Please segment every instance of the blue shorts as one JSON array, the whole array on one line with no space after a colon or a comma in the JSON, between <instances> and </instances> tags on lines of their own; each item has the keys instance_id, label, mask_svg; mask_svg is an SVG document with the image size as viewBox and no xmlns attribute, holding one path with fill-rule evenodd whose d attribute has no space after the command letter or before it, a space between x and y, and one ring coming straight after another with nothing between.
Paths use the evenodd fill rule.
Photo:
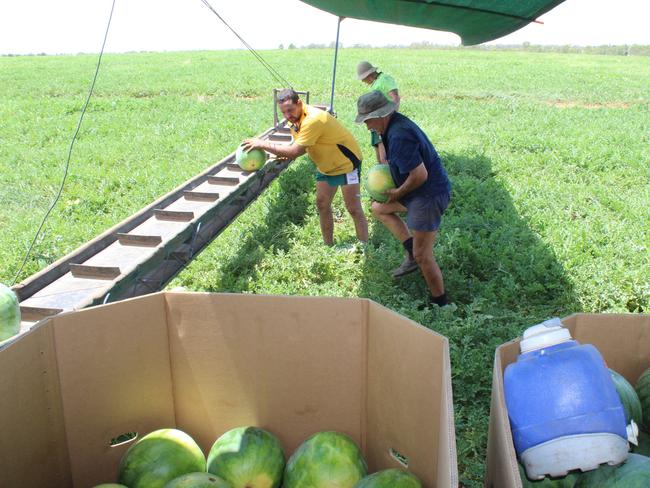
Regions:
<instances>
[{"instance_id":1,"label":"blue shorts","mask_svg":"<svg viewBox=\"0 0 650 488\"><path fill-rule=\"evenodd\" d=\"M408 228L412 230L427 232L435 231L439 228L442 216L449 203L450 197L450 193L442 193L434 196L418 196L408 200L406 203L400 201L407 209L407 216L406 214Z\"/></svg>"}]
</instances>

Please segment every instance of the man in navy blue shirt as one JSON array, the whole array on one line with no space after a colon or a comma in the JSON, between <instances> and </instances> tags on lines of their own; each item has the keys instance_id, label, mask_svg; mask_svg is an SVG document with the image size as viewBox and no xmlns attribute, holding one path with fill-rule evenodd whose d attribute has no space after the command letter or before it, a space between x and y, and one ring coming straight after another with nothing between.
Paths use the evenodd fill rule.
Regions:
<instances>
[{"instance_id":1,"label":"man in navy blue shirt","mask_svg":"<svg viewBox=\"0 0 650 488\"><path fill-rule=\"evenodd\" d=\"M395 111L395 104L387 99L380 91L374 91L360 97L357 102L358 108L357 123L365 123L368 129L380 134L385 145L388 163L396 188L387 191L388 201L384 203L373 201L372 212L404 246L406 253L405 259L393 273L393 277L399 277L420 269L431 292L431 302L440 306L447 305L447 300L442 273L433 255L433 247L442 216L449 202L451 191L451 185L437 152L424 132L410 119ZM406 212L406 222L397 214Z\"/></svg>"}]
</instances>

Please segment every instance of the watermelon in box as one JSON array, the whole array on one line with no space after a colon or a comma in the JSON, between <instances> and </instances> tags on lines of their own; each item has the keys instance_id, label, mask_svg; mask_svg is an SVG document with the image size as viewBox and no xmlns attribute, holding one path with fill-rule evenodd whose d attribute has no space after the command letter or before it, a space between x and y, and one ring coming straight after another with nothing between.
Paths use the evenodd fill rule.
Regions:
<instances>
[{"instance_id":1,"label":"watermelon in box","mask_svg":"<svg viewBox=\"0 0 650 488\"><path fill-rule=\"evenodd\" d=\"M602 465L597 469L582 474L576 483L575 488L646 488L650 486L650 458L636 454L630 454L625 462L619 466Z\"/></svg>"},{"instance_id":2,"label":"watermelon in box","mask_svg":"<svg viewBox=\"0 0 650 488\"><path fill-rule=\"evenodd\" d=\"M198 472L196 473L191 473L183 475L167 483L163 488L232 488L230 484L225 481L221 478L213 474L205 472Z\"/></svg>"},{"instance_id":3,"label":"watermelon in box","mask_svg":"<svg viewBox=\"0 0 650 488\"><path fill-rule=\"evenodd\" d=\"M647 432L650 432L650 368L647 368L637 380L636 389L641 405L643 419L641 428Z\"/></svg>"},{"instance_id":4,"label":"watermelon in box","mask_svg":"<svg viewBox=\"0 0 650 488\"><path fill-rule=\"evenodd\" d=\"M352 488L367 475L367 466L359 448L351 438L344 434L336 432L319 432L302 443L290 458L285 469L284 482L284 488L301 488L309 486L311 488Z\"/></svg>"},{"instance_id":5,"label":"watermelon in box","mask_svg":"<svg viewBox=\"0 0 650 488\"><path fill-rule=\"evenodd\" d=\"M611 376L624 408L626 417L626 422L629 423L632 419L639 427L642 423L642 407L639 398L632 385L621 375L614 370L610 369Z\"/></svg>"},{"instance_id":6,"label":"watermelon in box","mask_svg":"<svg viewBox=\"0 0 650 488\"><path fill-rule=\"evenodd\" d=\"M414 475L404 470L392 468L376 472L362 479L354 488L423 488L420 480Z\"/></svg>"},{"instance_id":7,"label":"watermelon in box","mask_svg":"<svg viewBox=\"0 0 650 488\"><path fill-rule=\"evenodd\" d=\"M184 474L205 471L206 467L205 458L200 448L188 434L176 429L160 429L146 435L129 448L122 458L119 468L119 482L131 488L161 488L168 482Z\"/></svg>"},{"instance_id":8,"label":"watermelon in box","mask_svg":"<svg viewBox=\"0 0 650 488\"><path fill-rule=\"evenodd\" d=\"M255 427L243 426L228 431L219 437L212 446L207 461L207 470L211 473L221 477L234 488L278 488L281 483L285 462L283 449L278 439L271 433L263 429Z\"/></svg>"}]
</instances>

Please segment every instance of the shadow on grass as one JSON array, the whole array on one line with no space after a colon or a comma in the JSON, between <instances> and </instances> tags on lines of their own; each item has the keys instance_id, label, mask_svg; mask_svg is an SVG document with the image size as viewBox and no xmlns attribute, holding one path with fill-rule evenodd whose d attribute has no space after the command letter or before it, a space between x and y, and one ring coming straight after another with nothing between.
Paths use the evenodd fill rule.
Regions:
<instances>
[{"instance_id":1,"label":"shadow on grass","mask_svg":"<svg viewBox=\"0 0 650 488\"><path fill-rule=\"evenodd\" d=\"M453 303L451 307L419 309L428 297L428 290L420 272L393 281L389 272L400 263L404 255L401 246L379 222L374 221L359 294L370 298L448 337L450 345L459 467L463 486L482 486L487 438L493 357L497 346L520 335L524 328L552 316L561 316L579 310L573 287L552 251L518 214L509 193L494 173L490 160L480 155L470 156L447 154L442 157L453 184L452 200L443 220L434 252L444 275L446 289Z\"/></svg>"},{"instance_id":2,"label":"shadow on grass","mask_svg":"<svg viewBox=\"0 0 650 488\"><path fill-rule=\"evenodd\" d=\"M309 162L302 160L291 164L278 178L273 186L266 191L265 196L266 211L264 221L258 223L244 241L237 243L238 253L221 266L223 281L217 291L240 292L248 291L250 281L256 277L256 267L267 252L286 251L291 247L291 236L293 227L301 225L312 206L311 200L314 192L313 171Z\"/></svg>"}]
</instances>

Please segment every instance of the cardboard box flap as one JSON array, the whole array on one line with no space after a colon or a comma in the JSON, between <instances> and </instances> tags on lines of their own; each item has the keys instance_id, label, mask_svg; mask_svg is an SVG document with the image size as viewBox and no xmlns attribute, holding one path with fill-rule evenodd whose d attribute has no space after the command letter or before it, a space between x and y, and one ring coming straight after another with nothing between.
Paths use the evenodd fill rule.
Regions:
<instances>
[{"instance_id":1,"label":"cardboard box flap","mask_svg":"<svg viewBox=\"0 0 650 488\"><path fill-rule=\"evenodd\" d=\"M437 482L435 486L442 487L447 485L453 488L459 486L456 446L453 400L451 372L451 367L448 344L448 340L444 337L440 336L444 343L443 354L441 359L443 364L441 382L442 384L440 402L441 406L440 415L440 422L438 434L438 451Z\"/></svg>"},{"instance_id":2,"label":"cardboard box flap","mask_svg":"<svg viewBox=\"0 0 650 488\"><path fill-rule=\"evenodd\" d=\"M58 374L51 321L47 320L1 350L0 359L0 468L2 486L23 488L53 486L69 486L71 482L60 397Z\"/></svg>"},{"instance_id":3,"label":"cardboard box flap","mask_svg":"<svg viewBox=\"0 0 650 488\"><path fill-rule=\"evenodd\" d=\"M507 356L508 364L516 359L519 352L518 341L510 341L496 349L493 371L492 391L488 432L486 487L490 488L507 487L522 488L522 484L518 472L518 466L503 391L503 374L505 366L502 357Z\"/></svg>"},{"instance_id":4,"label":"cardboard box flap","mask_svg":"<svg viewBox=\"0 0 650 488\"><path fill-rule=\"evenodd\" d=\"M650 366L648 356L650 349L650 315L614 314L575 314L561 320L570 329L574 338L583 344L592 344L596 346L606 360L609 367L621 374L634 385L639 376Z\"/></svg>"},{"instance_id":5,"label":"cardboard box flap","mask_svg":"<svg viewBox=\"0 0 650 488\"><path fill-rule=\"evenodd\" d=\"M207 453L215 439L225 431L241 425L256 425L267 429L277 435L289 456L299 444L312 434L321 430L336 430L348 434L358 442L363 443L361 421L364 402L365 364L364 351L366 323L362 300L225 294L181 294L171 293L166 295L170 319L169 328L177 424L196 439Z\"/></svg>"},{"instance_id":6,"label":"cardboard box flap","mask_svg":"<svg viewBox=\"0 0 650 488\"><path fill-rule=\"evenodd\" d=\"M371 471L393 467L406 467L420 478L426 486L457 486L457 468L455 462L455 435L448 421L441 422L439 416L449 414L453 419L453 410L451 396L450 373L447 339L377 304L370 302L368 313L368 395L366 407L367 417L367 460ZM453 452L451 459L446 465L437 462L441 458Z\"/></svg>"},{"instance_id":7,"label":"cardboard box flap","mask_svg":"<svg viewBox=\"0 0 650 488\"><path fill-rule=\"evenodd\" d=\"M166 316L163 293L60 315L53 318L54 334L60 378L60 386L73 486L92 486L102 481L115 479L120 458L129 445L110 447L110 440L128 432L136 432L141 436L157 428L175 425Z\"/></svg>"}]
</instances>

